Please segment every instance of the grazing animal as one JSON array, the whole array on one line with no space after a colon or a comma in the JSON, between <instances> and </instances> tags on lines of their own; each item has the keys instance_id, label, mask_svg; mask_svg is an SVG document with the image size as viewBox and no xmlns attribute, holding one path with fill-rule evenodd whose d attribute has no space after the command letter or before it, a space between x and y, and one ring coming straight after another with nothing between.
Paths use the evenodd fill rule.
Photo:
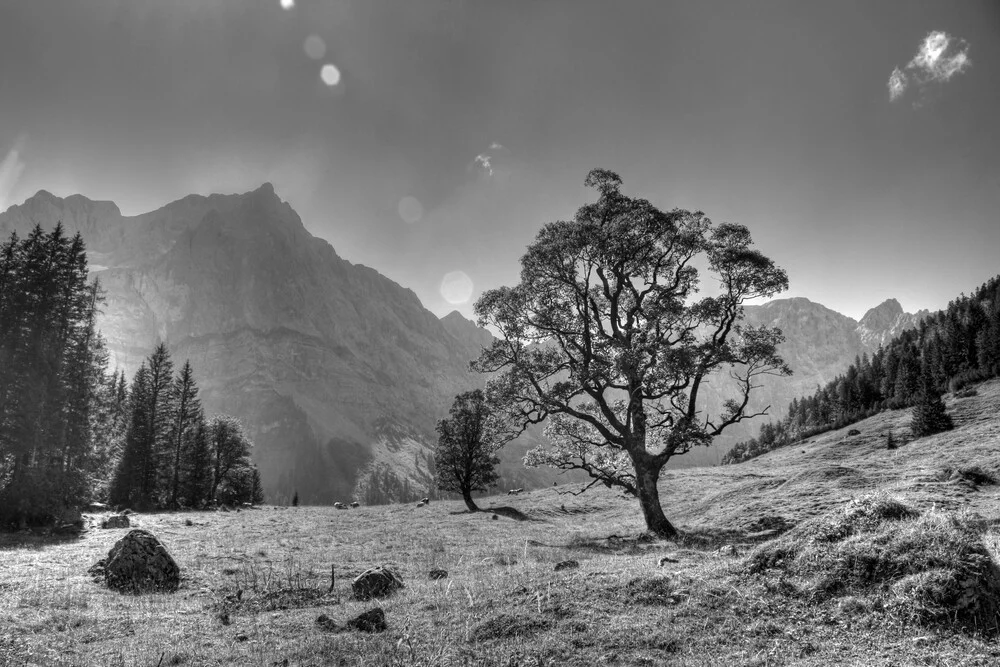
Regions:
<instances>
[{"instance_id":1,"label":"grazing animal","mask_svg":"<svg viewBox=\"0 0 1000 667\"><path fill-rule=\"evenodd\" d=\"M519 489L510 489L507 494L508 495L517 495L523 491L525 489L521 488L517 488Z\"/></svg>"},{"instance_id":2,"label":"grazing animal","mask_svg":"<svg viewBox=\"0 0 1000 667\"><path fill-rule=\"evenodd\" d=\"M425 502L421 501L417 503L416 507L420 508L425 506Z\"/></svg>"},{"instance_id":3,"label":"grazing animal","mask_svg":"<svg viewBox=\"0 0 1000 667\"><path fill-rule=\"evenodd\" d=\"M419 501L425 504L429 504L430 502L429 497L424 497Z\"/></svg>"},{"instance_id":4,"label":"grazing animal","mask_svg":"<svg viewBox=\"0 0 1000 667\"><path fill-rule=\"evenodd\" d=\"M356 508L360 506L359 502L355 501L354 501L350 503L350 507L352 508Z\"/></svg>"},{"instance_id":5,"label":"grazing animal","mask_svg":"<svg viewBox=\"0 0 1000 667\"><path fill-rule=\"evenodd\" d=\"M347 506L340 502L334 502L334 507L339 510L346 509L347 509Z\"/></svg>"}]
</instances>

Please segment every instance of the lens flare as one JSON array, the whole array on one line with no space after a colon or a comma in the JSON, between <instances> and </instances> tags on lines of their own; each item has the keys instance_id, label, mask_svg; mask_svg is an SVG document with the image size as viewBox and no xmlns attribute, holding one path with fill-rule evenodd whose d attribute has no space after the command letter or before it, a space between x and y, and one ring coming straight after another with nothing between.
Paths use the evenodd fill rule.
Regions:
<instances>
[{"instance_id":1,"label":"lens flare","mask_svg":"<svg viewBox=\"0 0 1000 667\"><path fill-rule=\"evenodd\" d=\"M319 60L324 57L327 48L325 42L320 36L311 33L304 41L303 48L308 57L314 60Z\"/></svg>"},{"instance_id":2,"label":"lens flare","mask_svg":"<svg viewBox=\"0 0 1000 667\"><path fill-rule=\"evenodd\" d=\"M330 63L326 63L321 69L320 75L323 82L328 86L337 86L341 79L341 74L338 68L334 65Z\"/></svg>"},{"instance_id":3,"label":"lens flare","mask_svg":"<svg viewBox=\"0 0 1000 667\"><path fill-rule=\"evenodd\" d=\"M282 9L287 10L293 9L295 5L295 0L280 0L280 5Z\"/></svg>"},{"instance_id":4,"label":"lens flare","mask_svg":"<svg viewBox=\"0 0 1000 667\"><path fill-rule=\"evenodd\" d=\"M459 270L447 273L443 278L440 287L440 292L443 298L449 303L453 305L459 305L465 303L471 298L474 288L472 280L465 272Z\"/></svg>"},{"instance_id":5,"label":"lens flare","mask_svg":"<svg viewBox=\"0 0 1000 667\"><path fill-rule=\"evenodd\" d=\"M418 222L422 217L424 212L423 207L419 200L412 196L405 196L398 202L398 212L400 217L406 222L410 224Z\"/></svg>"}]
</instances>

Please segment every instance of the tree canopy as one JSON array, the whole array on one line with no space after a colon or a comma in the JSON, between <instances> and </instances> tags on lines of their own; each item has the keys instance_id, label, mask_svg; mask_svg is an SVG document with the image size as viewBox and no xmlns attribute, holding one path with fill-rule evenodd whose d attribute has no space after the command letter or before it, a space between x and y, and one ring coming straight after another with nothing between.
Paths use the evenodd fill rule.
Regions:
<instances>
[{"instance_id":1,"label":"tree canopy","mask_svg":"<svg viewBox=\"0 0 1000 667\"><path fill-rule=\"evenodd\" d=\"M787 274L753 247L747 227L728 223L715 225L702 213L676 209L664 212L646 200L622 195L619 175L600 169L591 171L584 184L598 191L598 200L579 209L572 220L546 223L521 259L520 283L486 291L474 306L481 326L491 326L500 336L472 365L478 371L491 374L487 389L490 403L521 428L547 421L552 444L535 450L527 461L586 471L597 482L619 486L639 497L648 528L663 537L676 532L661 510L657 486L660 471L669 459L706 443L731 425L763 413L748 408L759 375L791 373L775 349L783 337L778 329L741 326L742 306L747 299L769 297L787 288ZM735 395L718 414L706 414L698 397L708 379L728 381ZM699 297L700 266L718 281L713 294Z\"/></svg>"}]
</instances>

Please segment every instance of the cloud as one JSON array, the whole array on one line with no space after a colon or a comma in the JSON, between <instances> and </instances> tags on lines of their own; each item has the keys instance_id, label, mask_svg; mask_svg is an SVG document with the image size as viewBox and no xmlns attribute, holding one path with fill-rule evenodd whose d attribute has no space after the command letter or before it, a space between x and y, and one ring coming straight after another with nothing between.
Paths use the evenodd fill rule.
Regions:
<instances>
[{"instance_id":1,"label":"cloud","mask_svg":"<svg viewBox=\"0 0 1000 667\"><path fill-rule=\"evenodd\" d=\"M22 136L17 138L0 163L0 212L4 211L11 204L10 199L25 167L25 163L21 156L26 139Z\"/></svg>"},{"instance_id":2,"label":"cloud","mask_svg":"<svg viewBox=\"0 0 1000 667\"><path fill-rule=\"evenodd\" d=\"M942 31L932 31L925 37L916 54L905 67L905 71L896 66L889 77L888 84L890 101L898 100L910 87L915 86L919 91L932 84L947 82L956 75L968 69L972 63L968 55L969 45L966 41L952 36Z\"/></svg>"},{"instance_id":3,"label":"cloud","mask_svg":"<svg viewBox=\"0 0 1000 667\"><path fill-rule=\"evenodd\" d=\"M475 156L468 166L468 170L477 174L482 178L507 180L512 172L510 161L510 151L497 141L492 141L487 150Z\"/></svg>"}]
</instances>

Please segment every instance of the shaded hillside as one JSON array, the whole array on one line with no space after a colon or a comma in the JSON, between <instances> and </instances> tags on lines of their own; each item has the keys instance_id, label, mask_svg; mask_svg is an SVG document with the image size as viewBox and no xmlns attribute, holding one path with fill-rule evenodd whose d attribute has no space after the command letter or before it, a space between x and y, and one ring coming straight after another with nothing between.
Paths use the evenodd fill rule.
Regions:
<instances>
[{"instance_id":1,"label":"shaded hillside","mask_svg":"<svg viewBox=\"0 0 1000 667\"><path fill-rule=\"evenodd\" d=\"M949 389L956 390L969 383L1000 375L1000 278L994 278L967 296L963 295L949 303L947 310L922 318L917 329L905 330L871 355L864 354L848 367L846 371L809 395L793 400L787 409L785 419L762 426L758 436L735 445L725 457L730 462L745 460L805 437L850 424L887 407L898 408L913 405L928 393L933 394Z\"/></svg>"},{"instance_id":2,"label":"shaded hillside","mask_svg":"<svg viewBox=\"0 0 1000 667\"><path fill-rule=\"evenodd\" d=\"M809 394L843 374L854 360L865 354L872 355L890 333L912 329L926 314L926 310L914 315L904 313L896 300L889 300L868 311L860 322L807 299L798 297L776 300L760 305L745 306L745 320L749 325L781 328L786 340L778 347L779 351L794 373L789 377L765 376L758 378L759 387L752 393L750 408L758 411L770 406L767 416L736 424L714 440L710 447L697 449L683 456L672 459L668 466L674 469L696 465L717 465L733 446L756 435L762 424L779 421L786 418L789 404L795 399ZM706 409L718 411L724 399L736 397L718 390L725 384L717 382L712 393L706 399Z\"/></svg>"}]
</instances>

